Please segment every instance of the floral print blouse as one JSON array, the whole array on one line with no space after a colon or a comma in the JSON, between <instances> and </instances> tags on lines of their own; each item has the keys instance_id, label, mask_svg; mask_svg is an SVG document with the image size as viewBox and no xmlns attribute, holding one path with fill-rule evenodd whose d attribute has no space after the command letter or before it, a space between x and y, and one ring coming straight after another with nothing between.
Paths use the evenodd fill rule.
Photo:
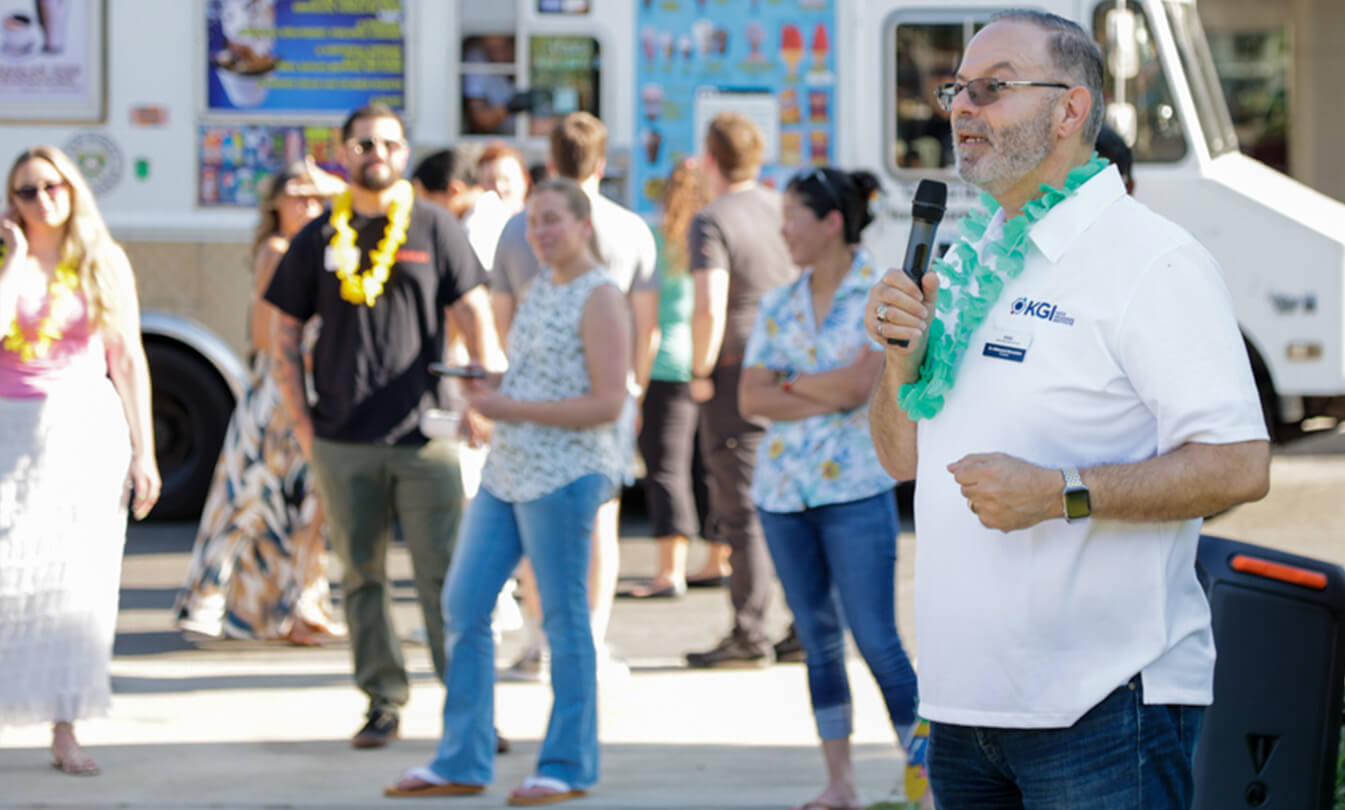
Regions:
<instances>
[{"instance_id":1,"label":"floral print blouse","mask_svg":"<svg viewBox=\"0 0 1345 810\"><path fill-rule=\"evenodd\" d=\"M869 432L867 404L855 409L828 413L796 421L773 421L759 447L752 487L753 503L772 512L795 512L818 506L861 500L894 487L895 483L879 463ZM860 248L846 277L836 291L830 310L820 327L814 323L810 285L813 270L809 267L796 282L774 289L762 297L744 357L744 367L766 368L784 373L816 373L856 363L863 351L878 348L864 330L863 317L868 291L877 278L870 255Z\"/></svg>"}]
</instances>

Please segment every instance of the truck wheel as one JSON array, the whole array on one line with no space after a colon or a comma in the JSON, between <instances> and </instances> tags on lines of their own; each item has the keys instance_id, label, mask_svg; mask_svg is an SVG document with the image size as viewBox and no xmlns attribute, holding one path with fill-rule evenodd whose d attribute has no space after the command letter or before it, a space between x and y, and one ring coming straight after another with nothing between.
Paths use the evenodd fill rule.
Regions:
<instances>
[{"instance_id":1,"label":"truck wheel","mask_svg":"<svg viewBox=\"0 0 1345 810\"><path fill-rule=\"evenodd\" d=\"M154 520L197 520L200 515L235 402L232 392L211 366L193 352L171 344L148 341L146 348L152 387L152 410L157 462L163 483L160 499L148 518Z\"/></svg>"}]
</instances>

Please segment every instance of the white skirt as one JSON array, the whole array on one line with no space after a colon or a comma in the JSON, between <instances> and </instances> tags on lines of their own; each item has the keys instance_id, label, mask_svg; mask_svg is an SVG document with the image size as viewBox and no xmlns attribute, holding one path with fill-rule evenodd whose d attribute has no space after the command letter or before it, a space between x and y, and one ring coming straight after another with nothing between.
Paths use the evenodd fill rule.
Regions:
<instances>
[{"instance_id":1,"label":"white skirt","mask_svg":"<svg viewBox=\"0 0 1345 810\"><path fill-rule=\"evenodd\" d=\"M24 723L71 721L106 714L110 703L109 664L115 632L122 553L125 541L130 450L129 433L119 398L107 377L68 387L41 399L0 399L0 726Z\"/></svg>"}]
</instances>

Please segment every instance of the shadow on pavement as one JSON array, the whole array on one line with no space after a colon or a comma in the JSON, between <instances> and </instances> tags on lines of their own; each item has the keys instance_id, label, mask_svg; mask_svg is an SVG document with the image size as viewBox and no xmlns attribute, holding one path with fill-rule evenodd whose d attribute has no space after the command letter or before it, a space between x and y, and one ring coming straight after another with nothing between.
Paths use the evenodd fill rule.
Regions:
<instances>
[{"instance_id":1,"label":"shadow on pavement","mask_svg":"<svg viewBox=\"0 0 1345 810\"><path fill-rule=\"evenodd\" d=\"M219 690L281 690L314 689L354 685L352 675L344 672L302 672L296 673L209 675L197 677L168 677L164 678L112 676L113 695L150 694L172 694ZM410 672L409 677L413 683L435 684L439 682L432 672Z\"/></svg>"},{"instance_id":2,"label":"shadow on pavement","mask_svg":"<svg viewBox=\"0 0 1345 810\"><path fill-rule=\"evenodd\" d=\"M182 633L176 630L166 631L118 632L114 644L114 657L149 656L197 649L198 647L184 638Z\"/></svg>"}]
</instances>

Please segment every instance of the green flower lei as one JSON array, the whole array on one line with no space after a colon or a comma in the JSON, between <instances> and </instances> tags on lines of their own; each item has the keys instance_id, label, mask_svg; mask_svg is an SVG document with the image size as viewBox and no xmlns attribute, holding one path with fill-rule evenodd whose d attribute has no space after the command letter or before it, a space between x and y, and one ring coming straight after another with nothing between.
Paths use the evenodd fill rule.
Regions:
<instances>
[{"instance_id":1,"label":"green flower lei","mask_svg":"<svg viewBox=\"0 0 1345 810\"><path fill-rule=\"evenodd\" d=\"M1030 225L1042 219L1054 207L1068 198L1082 185L1110 164L1095 153L1091 160L1068 173L1063 191L1045 184L1040 186L1042 196L1025 204L1022 213L1004 223L1002 236L985 248L996 260L993 266L983 265L973 245L981 240L1000 205L987 193L981 195L982 209L970 212L959 223L960 240L954 249L961 261L956 267L942 259L935 259L932 266L949 282L939 290L935 312L952 317L956 325L950 334L941 317L935 317L930 327L926 353L917 382L901 386L898 398L899 406L914 420L932 418L943 408L945 395L953 388L958 370L971 338L998 300L1007 281L1016 278L1024 269Z\"/></svg>"}]
</instances>

